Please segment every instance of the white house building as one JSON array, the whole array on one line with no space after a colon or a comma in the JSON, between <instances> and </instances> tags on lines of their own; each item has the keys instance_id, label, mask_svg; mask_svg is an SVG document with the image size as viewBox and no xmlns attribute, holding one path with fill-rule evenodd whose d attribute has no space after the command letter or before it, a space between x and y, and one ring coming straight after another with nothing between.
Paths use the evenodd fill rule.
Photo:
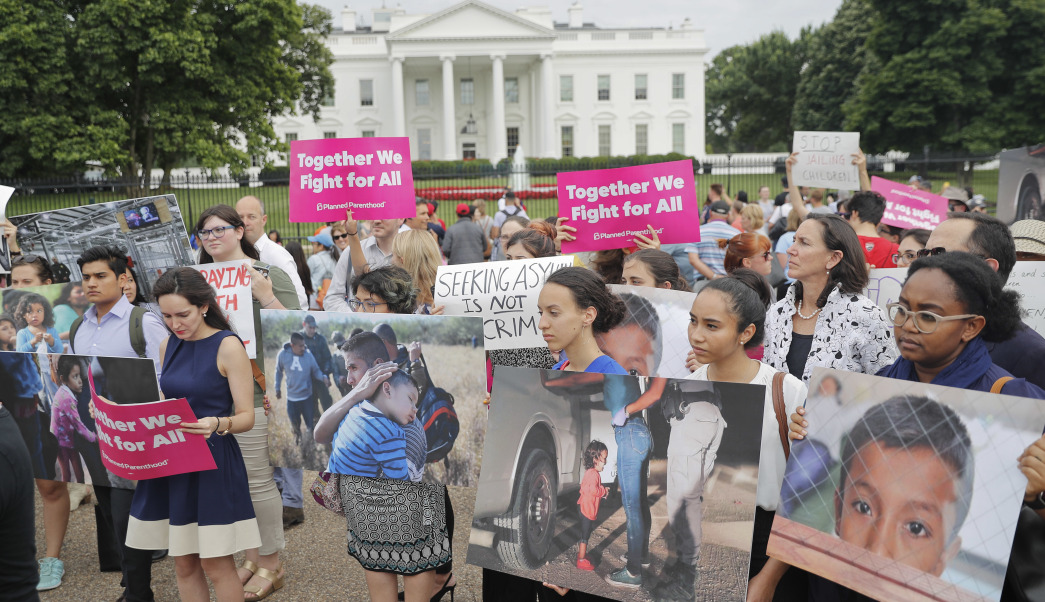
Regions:
<instances>
[{"instance_id":1,"label":"white house building","mask_svg":"<svg viewBox=\"0 0 1045 602\"><path fill-rule=\"evenodd\" d=\"M343 28L326 39L335 59L331 69L336 81L334 97L325 99L320 121L298 116L277 119L275 129L288 140L342 137L409 136L413 160L487 158L494 162L511 155L521 144L527 157L548 157L682 153L702 156L705 144L704 57L707 51L702 31L692 27L688 18L675 28L605 29L583 22L580 2L569 8L569 23L553 23L550 8L524 8L511 13L476 0L466 0L433 14L407 14L401 9L374 9L370 27L357 27L357 13L348 7L342 12Z\"/></svg>"}]
</instances>

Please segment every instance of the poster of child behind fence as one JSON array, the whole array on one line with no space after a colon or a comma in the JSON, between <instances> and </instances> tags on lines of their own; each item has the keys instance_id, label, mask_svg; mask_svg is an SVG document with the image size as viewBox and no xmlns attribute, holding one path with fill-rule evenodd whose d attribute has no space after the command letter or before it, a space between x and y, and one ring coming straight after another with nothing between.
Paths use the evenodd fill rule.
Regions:
<instances>
[{"instance_id":1,"label":"poster of child behind fence","mask_svg":"<svg viewBox=\"0 0 1045 602\"><path fill-rule=\"evenodd\" d=\"M28 449L36 478L126 488L134 488L133 482L118 477L107 470L102 461L98 443L95 422L88 409L90 392L87 381L88 369L93 373L98 394L117 403L134 403L160 400L153 361L148 359L49 354L32 352L0 351L0 401L13 415ZM0 333L5 332L5 324L0 320Z\"/></svg>"},{"instance_id":2,"label":"poster of child behind fence","mask_svg":"<svg viewBox=\"0 0 1045 602\"><path fill-rule=\"evenodd\" d=\"M686 378L691 372L686 365L687 354L691 351L688 335L689 315L696 293L661 288L624 285L610 285L610 289L624 301L627 310L624 320L615 328L597 337L600 349L613 358L631 373L643 376L659 376L675 378Z\"/></svg>"},{"instance_id":3,"label":"poster of child behind fence","mask_svg":"<svg viewBox=\"0 0 1045 602\"><path fill-rule=\"evenodd\" d=\"M471 532L468 563L617 600L654 599L744 601L752 539L765 390L763 386L627 375L608 375L499 366L495 369L489 422ZM669 422L671 431L660 434L647 426L655 414ZM663 435L666 457L653 453Z\"/></svg>"},{"instance_id":4,"label":"poster of child behind fence","mask_svg":"<svg viewBox=\"0 0 1045 602\"><path fill-rule=\"evenodd\" d=\"M271 405L269 432L270 461L275 466L471 487L477 483L487 416L485 359L481 318L465 317L261 310L261 330L265 353L266 388ZM353 387L366 387L369 369L391 361L397 366L384 372L374 392L362 400L351 394Z\"/></svg>"},{"instance_id":5,"label":"poster of child behind fence","mask_svg":"<svg viewBox=\"0 0 1045 602\"><path fill-rule=\"evenodd\" d=\"M807 437L793 444L769 544L769 554L879 600L999 600L1027 481L1019 469L1017 459L1027 447L1041 437L1045 408L1027 399L818 368L813 374L806 407Z\"/></svg>"}]
</instances>

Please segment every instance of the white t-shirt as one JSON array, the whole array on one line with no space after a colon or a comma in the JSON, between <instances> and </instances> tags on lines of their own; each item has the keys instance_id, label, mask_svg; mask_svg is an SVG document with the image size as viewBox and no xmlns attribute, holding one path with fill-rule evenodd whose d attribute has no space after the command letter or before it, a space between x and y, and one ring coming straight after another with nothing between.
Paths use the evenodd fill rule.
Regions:
<instances>
[{"instance_id":1,"label":"white t-shirt","mask_svg":"<svg viewBox=\"0 0 1045 602\"><path fill-rule=\"evenodd\" d=\"M263 235L253 244L259 253L262 262L282 269L290 278L296 291L301 308L308 308L309 301L302 283L295 260L285 248Z\"/></svg>"},{"instance_id":2,"label":"white t-shirt","mask_svg":"<svg viewBox=\"0 0 1045 602\"><path fill-rule=\"evenodd\" d=\"M755 377L749 384L764 385L766 389L765 396L761 449L756 500L758 506L769 511L775 511L779 505L786 463L772 398L772 380L777 370L766 364L761 364L759 371ZM784 380L783 387L786 419L806 402L807 388L802 381L787 373ZM703 365L686 378L692 380L707 380L708 365Z\"/></svg>"}]
</instances>

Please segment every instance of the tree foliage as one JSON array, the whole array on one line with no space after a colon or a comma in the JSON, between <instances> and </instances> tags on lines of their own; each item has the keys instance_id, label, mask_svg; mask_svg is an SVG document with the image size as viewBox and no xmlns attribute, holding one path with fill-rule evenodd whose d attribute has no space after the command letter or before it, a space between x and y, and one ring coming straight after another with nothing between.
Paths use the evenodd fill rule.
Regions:
<instances>
[{"instance_id":1,"label":"tree foliage","mask_svg":"<svg viewBox=\"0 0 1045 602\"><path fill-rule=\"evenodd\" d=\"M739 45L728 48L719 53L708 66L706 76L707 139L714 152L744 152L760 150L783 150L789 146L793 131L792 114L802 66L805 60L805 47L812 30L806 28L796 41L791 41L781 30L764 35L750 45Z\"/></svg>"},{"instance_id":2,"label":"tree foliage","mask_svg":"<svg viewBox=\"0 0 1045 602\"><path fill-rule=\"evenodd\" d=\"M295 0L253 0L247 3L198 0L151 0L130 4L122 0L72 0L38 3L0 0L0 40L15 42L0 46L0 86L10 81L19 94L0 99L6 114L18 116L0 127L0 143L16 160L0 164L0 175L82 170L85 160L97 160L108 170L133 178L143 172L146 186L151 167L169 168L185 157L194 157L207 168L230 164L234 169L248 165L250 156L283 149L271 125L273 117L299 110L318 117L320 99L334 87L329 68L333 57L321 40L331 30L330 13L322 8L297 4ZM52 161L33 166L18 157Z\"/></svg>"}]
</instances>

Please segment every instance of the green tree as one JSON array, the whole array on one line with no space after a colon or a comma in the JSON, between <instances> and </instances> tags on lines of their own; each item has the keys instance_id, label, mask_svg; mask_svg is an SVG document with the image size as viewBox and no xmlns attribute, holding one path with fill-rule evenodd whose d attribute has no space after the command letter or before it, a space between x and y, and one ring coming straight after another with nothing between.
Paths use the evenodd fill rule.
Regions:
<instances>
[{"instance_id":1,"label":"green tree","mask_svg":"<svg viewBox=\"0 0 1045 602\"><path fill-rule=\"evenodd\" d=\"M796 130L829 131L843 130L845 117L842 110L843 103L854 91L854 83L870 58L864 45L871 29L870 13L871 9L871 0L844 0L832 20L810 36L806 54L808 61L802 70L793 112L793 125Z\"/></svg>"},{"instance_id":2,"label":"green tree","mask_svg":"<svg viewBox=\"0 0 1045 602\"><path fill-rule=\"evenodd\" d=\"M805 60L805 47L812 30L806 27L794 43L781 30L764 35L750 45L729 47L714 58L708 67L706 76L707 138L714 152L738 152L784 150L789 147L793 129L792 114L802 66Z\"/></svg>"},{"instance_id":3,"label":"green tree","mask_svg":"<svg viewBox=\"0 0 1045 602\"><path fill-rule=\"evenodd\" d=\"M43 60L44 74L57 81L73 99L51 106L31 97L49 89L37 84L11 103L31 120L45 115L69 129L86 128L86 132L68 143L52 135L39 142L44 157L51 147L73 167L94 158L109 170L133 179L143 173L142 184L148 187L150 170L157 165L167 170L185 157L193 157L207 168L230 164L234 170L249 165L249 157L286 149L272 128L272 118L299 110L318 118L320 100L334 87L329 68L333 58L321 39L331 31L329 11L290 0L253 0L249 2L196 2L189 0L156 0L129 5L121 0L46 2L46 10L12 0L0 0L0 11L13 14L0 27L3 39L23 35L25 49L45 55L50 47L59 50ZM17 60L18 49L3 46L0 64ZM47 27L35 27L35 13L45 13ZM32 77L32 68L23 66L19 75ZM22 168L4 166L5 174L18 173Z\"/></svg>"},{"instance_id":4,"label":"green tree","mask_svg":"<svg viewBox=\"0 0 1045 602\"><path fill-rule=\"evenodd\" d=\"M1045 7L1040 0L933 0L929 6L892 0L876 0L869 16L873 25L866 46L880 67L864 69L857 80L856 93L843 105L847 128L861 131L865 146L873 150L891 149L920 150L925 144L939 150L981 152L1038 141L1045 128L1045 117L1035 99L1045 95L1045 51L1040 42L1045 32Z\"/></svg>"}]
</instances>

